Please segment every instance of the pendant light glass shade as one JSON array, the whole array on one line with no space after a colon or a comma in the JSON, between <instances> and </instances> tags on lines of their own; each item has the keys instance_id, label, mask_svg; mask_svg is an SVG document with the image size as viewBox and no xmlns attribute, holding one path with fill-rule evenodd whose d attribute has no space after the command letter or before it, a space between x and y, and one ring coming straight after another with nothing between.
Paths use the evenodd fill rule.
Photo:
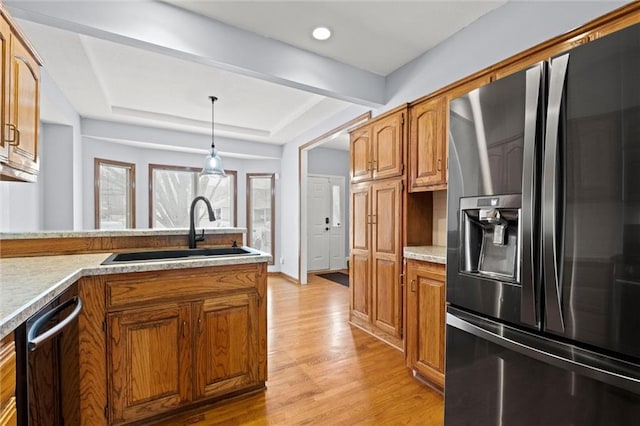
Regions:
<instances>
[{"instance_id":1,"label":"pendant light glass shade","mask_svg":"<svg viewBox=\"0 0 640 426\"><path fill-rule=\"evenodd\" d=\"M204 167L201 172L201 175L212 175L216 176L225 177L226 175L222 163L222 161L215 148L214 139L214 104L217 99L218 98L214 96L210 96L212 103L212 118L211 123L212 127L211 138L212 136L211 150L205 159L205 163Z\"/></svg>"}]
</instances>

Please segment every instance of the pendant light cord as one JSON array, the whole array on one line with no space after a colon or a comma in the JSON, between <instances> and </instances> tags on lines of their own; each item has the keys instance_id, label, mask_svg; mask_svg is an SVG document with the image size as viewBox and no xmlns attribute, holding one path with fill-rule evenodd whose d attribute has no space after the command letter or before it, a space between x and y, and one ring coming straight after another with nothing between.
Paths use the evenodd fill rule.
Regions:
<instances>
[{"instance_id":1,"label":"pendant light cord","mask_svg":"<svg viewBox=\"0 0 640 426\"><path fill-rule=\"evenodd\" d=\"M212 142L211 147L212 149L215 148L214 139L214 104L218 99L218 98L214 96L210 96L209 98L211 99L212 103L212 118L211 122L212 134Z\"/></svg>"}]
</instances>

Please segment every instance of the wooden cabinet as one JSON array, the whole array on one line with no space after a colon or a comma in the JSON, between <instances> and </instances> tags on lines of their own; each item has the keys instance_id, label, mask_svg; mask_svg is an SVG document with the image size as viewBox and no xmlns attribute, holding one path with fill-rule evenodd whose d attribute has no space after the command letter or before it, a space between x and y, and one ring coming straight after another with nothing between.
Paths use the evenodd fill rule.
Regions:
<instances>
[{"instance_id":1,"label":"wooden cabinet","mask_svg":"<svg viewBox=\"0 0 640 426\"><path fill-rule=\"evenodd\" d=\"M259 380L258 337L258 311L259 299L256 294L244 293L228 296L206 299L195 304L195 372L196 376L194 400L221 395L245 387L257 384Z\"/></svg>"},{"instance_id":2,"label":"wooden cabinet","mask_svg":"<svg viewBox=\"0 0 640 426\"><path fill-rule=\"evenodd\" d=\"M409 146L409 192L422 191L446 188L447 178L447 155L448 135L447 113L448 103L445 96L440 96L422 102L412 106L409 111L410 119Z\"/></svg>"},{"instance_id":3,"label":"wooden cabinet","mask_svg":"<svg viewBox=\"0 0 640 426\"><path fill-rule=\"evenodd\" d=\"M421 376L442 389L444 388L445 346L445 303L446 293L444 265L407 259L406 264L406 274L408 286L406 293L406 365Z\"/></svg>"},{"instance_id":4,"label":"wooden cabinet","mask_svg":"<svg viewBox=\"0 0 640 426\"><path fill-rule=\"evenodd\" d=\"M192 338L191 306L187 303L160 305L145 309L131 309L109 315L109 346L110 360L109 367L111 384L109 392L112 420L118 423L124 421L140 419L177 408L189 402L192 396L191 375Z\"/></svg>"},{"instance_id":5,"label":"wooden cabinet","mask_svg":"<svg viewBox=\"0 0 640 426\"><path fill-rule=\"evenodd\" d=\"M350 136L350 159L351 183L355 183L375 179L381 179L402 176L404 172L405 144L405 130L404 126L406 111L406 107L404 106L381 116L352 132Z\"/></svg>"},{"instance_id":6,"label":"wooden cabinet","mask_svg":"<svg viewBox=\"0 0 640 426\"><path fill-rule=\"evenodd\" d=\"M264 301L266 286L266 265L260 264L230 266L149 273L124 274L105 278L108 316L107 338L109 359L108 374L111 378L108 396L112 423L126 423L144 419L204 400L262 387L266 379L266 307Z\"/></svg>"},{"instance_id":7,"label":"wooden cabinet","mask_svg":"<svg viewBox=\"0 0 640 426\"><path fill-rule=\"evenodd\" d=\"M33 181L37 179L38 167L39 90L39 69L41 62L25 38L5 11L4 6L0 6L0 42L2 46L2 73L0 77L0 83L2 87L2 101L0 107L1 122L0 139L0 179L5 180L12 180Z\"/></svg>"},{"instance_id":8,"label":"wooden cabinet","mask_svg":"<svg viewBox=\"0 0 640 426\"><path fill-rule=\"evenodd\" d=\"M200 403L263 388L267 378L266 263L257 263L83 277L79 282L78 291L84 302L84 308L78 320L79 392L80 418L74 424L97 425L138 423Z\"/></svg>"},{"instance_id":9,"label":"wooden cabinet","mask_svg":"<svg viewBox=\"0 0 640 426\"><path fill-rule=\"evenodd\" d=\"M0 426L12 426L17 424L17 416L15 390L16 386L16 357L15 346L13 336L13 332L0 341Z\"/></svg>"},{"instance_id":10,"label":"wooden cabinet","mask_svg":"<svg viewBox=\"0 0 640 426\"><path fill-rule=\"evenodd\" d=\"M402 251L402 220L403 178L370 182L352 185L351 190L351 256L350 260L351 270L351 293L350 320L355 324L371 332L398 347L402 347L402 289L400 280Z\"/></svg>"}]
</instances>

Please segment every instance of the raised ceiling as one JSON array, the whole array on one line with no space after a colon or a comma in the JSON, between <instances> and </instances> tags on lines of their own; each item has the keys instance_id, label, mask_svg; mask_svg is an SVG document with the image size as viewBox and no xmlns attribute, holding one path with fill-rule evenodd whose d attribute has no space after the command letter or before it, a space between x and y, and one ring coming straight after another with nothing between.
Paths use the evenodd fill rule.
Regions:
<instances>
[{"instance_id":1,"label":"raised ceiling","mask_svg":"<svg viewBox=\"0 0 640 426\"><path fill-rule=\"evenodd\" d=\"M96 1L34 2L21 0L7 3L19 24L44 60L46 71L81 116L111 121L131 123L202 133L210 132L211 110L209 95L218 95L215 113L216 133L232 138L275 144L284 144L333 115L355 104L368 108L384 105L384 76L405 64L489 11L501 5L505 1L281 1L184 1L158 2L145 0L104 2ZM317 24L332 28L333 36L327 43L311 39L310 32ZM57 122L60 117L53 102L43 98L42 115L44 120Z\"/></svg>"}]
</instances>

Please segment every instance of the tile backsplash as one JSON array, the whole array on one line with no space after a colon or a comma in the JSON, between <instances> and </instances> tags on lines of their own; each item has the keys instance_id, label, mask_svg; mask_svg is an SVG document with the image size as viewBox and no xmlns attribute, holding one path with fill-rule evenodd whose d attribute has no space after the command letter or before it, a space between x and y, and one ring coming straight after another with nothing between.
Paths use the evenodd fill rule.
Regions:
<instances>
[{"instance_id":1,"label":"tile backsplash","mask_svg":"<svg viewBox=\"0 0 640 426\"><path fill-rule=\"evenodd\" d=\"M447 191L433 191L433 211L432 244L438 246L446 246L447 241L447 217L446 213L447 203Z\"/></svg>"}]
</instances>

